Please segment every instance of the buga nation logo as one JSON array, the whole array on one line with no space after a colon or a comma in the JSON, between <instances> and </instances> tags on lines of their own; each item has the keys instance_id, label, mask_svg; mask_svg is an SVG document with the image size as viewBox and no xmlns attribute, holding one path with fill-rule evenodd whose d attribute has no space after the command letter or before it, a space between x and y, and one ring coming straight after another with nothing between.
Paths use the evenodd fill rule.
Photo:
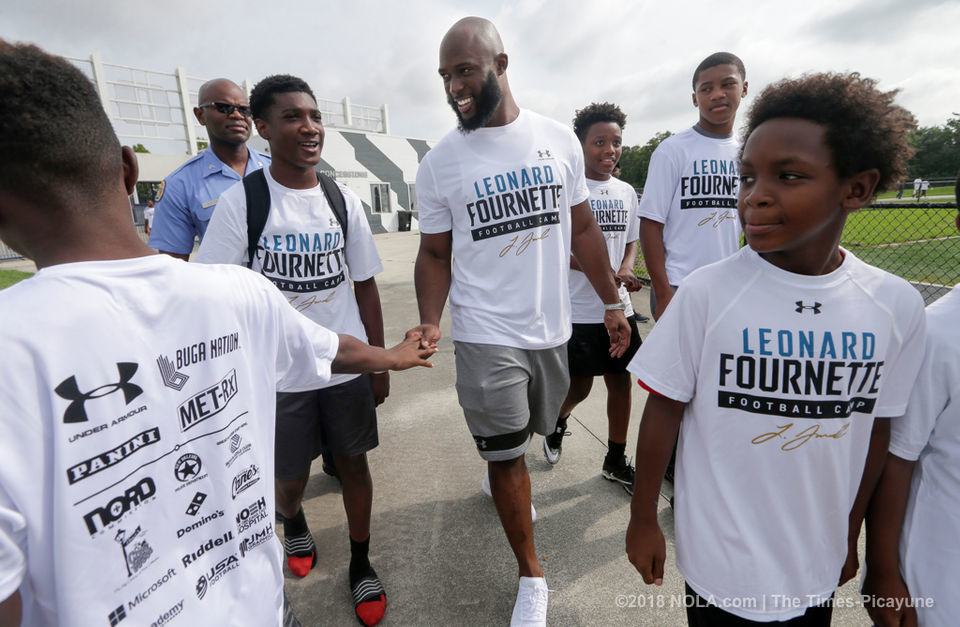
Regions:
<instances>
[{"instance_id":1,"label":"buga nation logo","mask_svg":"<svg viewBox=\"0 0 960 627\"><path fill-rule=\"evenodd\" d=\"M237 496L258 482L260 478L258 468L255 464L251 464L250 466L244 469L232 479L232 499L236 499Z\"/></svg>"},{"instance_id":2,"label":"buga nation logo","mask_svg":"<svg viewBox=\"0 0 960 627\"><path fill-rule=\"evenodd\" d=\"M157 363L164 386L173 389L180 392L189 379L189 376L177 370L173 362L164 355L160 355L157 359Z\"/></svg>"},{"instance_id":3,"label":"buga nation logo","mask_svg":"<svg viewBox=\"0 0 960 627\"><path fill-rule=\"evenodd\" d=\"M69 467L66 472L69 484L73 484L112 466L122 461L137 451L147 446L157 443L160 439L159 428L155 427L136 435L113 449Z\"/></svg>"},{"instance_id":4,"label":"buga nation logo","mask_svg":"<svg viewBox=\"0 0 960 627\"><path fill-rule=\"evenodd\" d=\"M237 383L237 378L235 370L231 370L225 377L215 384L192 397L178 407L178 413L181 432L185 432L211 417L221 412L238 392Z\"/></svg>"},{"instance_id":5,"label":"buga nation logo","mask_svg":"<svg viewBox=\"0 0 960 627\"><path fill-rule=\"evenodd\" d=\"M119 520L131 510L146 502L156 495L156 487L152 478L146 477L128 488L121 494L113 498L103 507L99 507L83 516L88 531L91 536L108 525Z\"/></svg>"},{"instance_id":6,"label":"buga nation logo","mask_svg":"<svg viewBox=\"0 0 960 627\"><path fill-rule=\"evenodd\" d=\"M69 377L61 382L55 389L56 394L62 398L71 401L63 415L63 423L69 423L87 422L88 418L84 405L88 401L104 397L119 391L123 393L125 404L128 404L143 393L143 389L131 381L138 368L138 364L130 362L116 362L119 377L119 381L102 385L86 392L81 392L75 375Z\"/></svg>"}]
</instances>

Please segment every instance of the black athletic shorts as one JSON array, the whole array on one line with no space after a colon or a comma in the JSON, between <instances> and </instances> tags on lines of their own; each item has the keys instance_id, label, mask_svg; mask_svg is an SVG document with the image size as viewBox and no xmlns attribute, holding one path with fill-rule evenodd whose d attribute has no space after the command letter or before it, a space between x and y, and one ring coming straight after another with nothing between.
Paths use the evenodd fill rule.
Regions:
<instances>
[{"instance_id":1,"label":"black athletic shorts","mask_svg":"<svg viewBox=\"0 0 960 627\"><path fill-rule=\"evenodd\" d=\"M321 453L321 443L325 443L332 455L353 456L365 453L378 445L378 436L375 403L369 375L364 375L332 387L304 392L277 393L275 457L275 475L277 479L288 481L300 478L309 472L311 464Z\"/></svg>"},{"instance_id":2,"label":"black athletic shorts","mask_svg":"<svg viewBox=\"0 0 960 627\"><path fill-rule=\"evenodd\" d=\"M570 375L576 377L593 377L611 373L623 373L641 344L640 336L634 314L627 319L631 329L630 345L622 357L614 359L609 356L610 342L609 335L603 323L589 324L574 323L571 337L567 345L569 369Z\"/></svg>"}]
</instances>

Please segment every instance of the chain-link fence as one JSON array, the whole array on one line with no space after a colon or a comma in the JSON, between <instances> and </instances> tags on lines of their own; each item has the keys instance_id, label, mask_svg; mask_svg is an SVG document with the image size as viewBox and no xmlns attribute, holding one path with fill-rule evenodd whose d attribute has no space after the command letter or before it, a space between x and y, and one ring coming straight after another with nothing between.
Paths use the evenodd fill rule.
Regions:
<instances>
[{"instance_id":1,"label":"chain-link fence","mask_svg":"<svg viewBox=\"0 0 960 627\"><path fill-rule=\"evenodd\" d=\"M960 282L960 232L956 226L957 203L919 203L915 201L905 201L874 204L849 216L842 236L841 245L866 262L906 279L920 291L927 303L933 302ZM641 254L637 263L637 274L643 278L649 278Z\"/></svg>"}]
</instances>

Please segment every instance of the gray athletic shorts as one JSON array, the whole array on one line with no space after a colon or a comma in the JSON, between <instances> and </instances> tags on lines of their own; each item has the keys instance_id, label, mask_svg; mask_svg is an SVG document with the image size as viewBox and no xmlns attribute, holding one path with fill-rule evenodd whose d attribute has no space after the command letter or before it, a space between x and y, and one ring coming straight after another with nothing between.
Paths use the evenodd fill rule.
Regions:
<instances>
[{"instance_id":1,"label":"gray athletic shorts","mask_svg":"<svg viewBox=\"0 0 960 627\"><path fill-rule=\"evenodd\" d=\"M320 455L322 442L333 455L354 456L368 452L378 445L378 436L375 404L369 375L365 374L346 382L327 388L303 392L277 393L275 457L275 477L287 482L299 478L309 472L312 460Z\"/></svg>"},{"instance_id":2,"label":"gray athletic shorts","mask_svg":"<svg viewBox=\"0 0 960 627\"><path fill-rule=\"evenodd\" d=\"M456 387L468 428L473 436L481 458L490 461L508 461L523 455L531 440L531 432L546 434L555 430L558 412L569 386L566 345L542 350L531 350L509 347L455 341Z\"/></svg>"}]
</instances>

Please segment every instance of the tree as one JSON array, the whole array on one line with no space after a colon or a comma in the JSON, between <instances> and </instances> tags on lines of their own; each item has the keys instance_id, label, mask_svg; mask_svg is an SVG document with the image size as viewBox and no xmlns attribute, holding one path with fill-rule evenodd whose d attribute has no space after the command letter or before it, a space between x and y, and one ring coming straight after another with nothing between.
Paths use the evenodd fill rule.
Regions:
<instances>
[{"instance_id":1,"label":"tree","mask_svg":"<svg viewBox=\"0 0 960 627\"><path fill-rule=\"evenodd\" d=\"M908 170L910 178L917 177L928 179L953 179L960 168L960 114L954 114L954 117L949 120L942 126L920 127L909 136L910 143L916 153L908 160Z\"/></svg>"},{"instance_id":2,"label":"tree","mask_svg":"<svg viewBox=\"0 0 960 627\"><path fill-rule=\"evenodd\" d=\"M136 153L141 153L148 154L150 151L141 143L139 143L132 146L132 150Z\"/></svg>"},{"instance_id":3,"label":"tree","mask_svg":"<svg viewBox=\"0 0 960 627\"><path fill-rule=\"evenodd\" d=\"M644 186L651 156L654 151L661 142L671 135L670 131L658 132L642 146L634 146L624 147L622 153L620 161L621 169L621 179L630 184L636 189L640 189Z\"/></svg>"}]
</instances>

